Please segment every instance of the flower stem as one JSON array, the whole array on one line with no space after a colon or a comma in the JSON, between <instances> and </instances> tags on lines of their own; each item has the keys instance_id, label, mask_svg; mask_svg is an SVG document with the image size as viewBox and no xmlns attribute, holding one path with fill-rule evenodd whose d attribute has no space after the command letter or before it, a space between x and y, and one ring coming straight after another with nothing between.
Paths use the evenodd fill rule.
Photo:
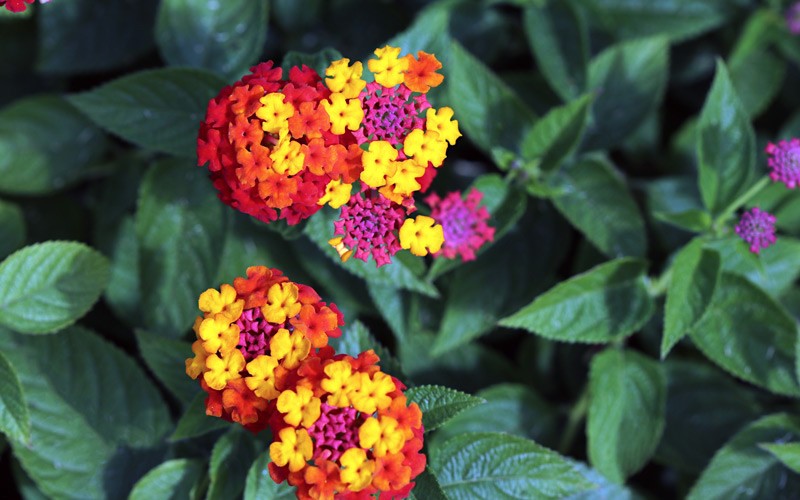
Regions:
<instances>
[{"instance_id":1,"label":"flower stem","mask_svg":"<svg viewBox=\"0 0 800 500\"><path fill-rule=\"evenodd\" d=\"M713 226L714 230L718 233L721 227L734 212L744 205L765 188L770 183L770 177L764 176L749 189L735 200L715 219Z\"/></svg>"},{"instance_id":2,"label":"flower stem","mask_svg":"<svg viewBox=\"0 0 800 500\"><path fill-rule=\"evenodd\" d=\"M589 391L587 385L570 411L566 427L559 444L558 448L558 452L563 455L567 453L572 446L578 431L581 425L585 419L588 408L589 400Z\"/></svg>"}]
</instances>

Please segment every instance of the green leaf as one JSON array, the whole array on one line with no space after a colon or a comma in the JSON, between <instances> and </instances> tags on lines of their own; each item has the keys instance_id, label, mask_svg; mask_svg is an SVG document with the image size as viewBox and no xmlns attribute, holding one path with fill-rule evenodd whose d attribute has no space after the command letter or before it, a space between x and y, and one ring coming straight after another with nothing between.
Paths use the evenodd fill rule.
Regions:
<instances>
[{"instance_id":1,"label":"green leaf","mask_svg":"<svg viewBox=\"0 0 800 500\"><path fill-rule=\"evenodd\" d=\"M142 326L140 268L139 243L136 232L134 216L127 216L120 221L116 241L113 248L110 252L111 261L109 282L104 295L105 300L114 311L116 315L126 321L129 326Z\"/></svg>"},{"instance_id":2,"label":"green leaf","mask_svg":"<svg viewBox=\"0 0 800 500\"><path fill-rule=\"evenodd\" d=\"M657 36L627 41L612 46L603 51L592 60L589 67L589 83L587 90L598 93L592 109L593 120L587 130L583 148L587 150L606 149L619 144L642 124L650 113L654 111L661 103L666 86L668 74L668 41L663 37Z\"/></svg>"},{"instance_id":3,"label":"green leaf","mask_svg":"<svg viewBox=\"0 0 800 500\"><path fill-rule=\"evenodd\" d=\"M552 89L566 102L579 96L586 88L589 53L588 27L584 15L570 2L549 2L542 6L530 5L524 10L524 25L526 37L538 64L540 70Z\"/></svg>"},{"instance_id":4,"label":"green leaf","mask_svg":"<svg viewBox=\"0 0 800 500\"><path fill-rule=\"evenodd\" d=\"M535 121L536 116L518 96L494 73L455 41L451 45L450 59L444 69L448 84L449 102L455 111L455 117L465 135L479 148L488 153L494 147L500 146L514 151L518 150L521 141Z\"/></svg>"},{"instance_id":5,"label":"green leaf","mask_svg":"<svg viewBox=\"0 0 800 500\"><path fill-rule=\"evenodd\" d=\"M796 473L800 473L800 442L794 441L796 442L784 443L761 443L759 446L773 454L782 464Z\"/></svg>"},{"instance_id":6,"label":"green leaf","mask_svg":"<svg viewBox=\"0 0 800 500\"><path fill-rule=\"evenodd\" d=\"M98 299L108 281L109 271L108 261L101 254L81 243L73 242L46 242L25 247L5 259L0 266L0 325L25 333L51 333L75 322L87 312Z\"/></svg>"},{"instance_id":7,"label":"green leaf","mask_svg":"<svg viewBox=\"0 0 800 500\"><path fill-rule=\"evenodd\" d=\"M120 67L131 62L152 48L152 32L157 4L156 0L146 0L134 2L98 2L94 0L71 0L52 4L37 9L39 44L37 66L40 71L50 74L67 75L104 71Z\"/></svg>"},{"instance_id":8,"label":"green leaf","mask_svg":"<svg viewBox=\"0 0 800 500\"><path fill-rule=\"evenodd\" d=\"M291 486L286 482L278 484L273 481L268 472L267 465L271 460L268 452L261 452L254 461L248 471L244 491L244 500L261 500L265 499L278 500L294 500L296 497L296 488Z\"/></svg>"},{"instance_id":9,"label":"green leaf","mask_svg":"<svg viewBox=\"0 0 800 500\"><path fill-rule=\"evenodd\" d=\"M371 299L378 311L389 326L395 338L398 342L402 342L408 335L407 315L408 295L402 291L395 288L384 285L373 284L367 281L367 288Z\"/></svg>"},{"instance_id":10,"label":"green leaf","mask_svg":"<svg viewBox=\"0 0 800 500\"><path fill-rule=\"evenodd\" d=\"M192 401L186 408L183 414L179 420L173 433L169 438L171 442L197 437L217 430L230 428L231 424L223 419L206 415L206 409L205 400L207 396L205 392L201 392L196 395ZM197 385L201 382L196 381Z\"/></svg>"},{"instance_id":11,"label":"green leaf","mask_svg":"<svg viewBox=\"0 0 800 500\"><path fill-rule=\"evenodd\" d=\"M483 403L483 399L458 391L440 386L427 385L409 388L406 393L409 402L417 402L423 414L423 423L426 433L436 429L463 411Z\"/></svg>"},{"instance_id":12,"label":"green leaf","mask_svg":"<svg viewBox=\"0 0 800 500\"><path fill-rule=\"evenodd\" d=\"M214 0L165 0L160 3L155 30L155 38L161 54L170 66L187 66L207 69L232 78L238 78L258 61L266 39L268 19L268 3L264 0L229 0L222 4Z\"/></svg>"},{"instance_id":13,"label":"green leaf","mask_svg":"<svg viewBox=\"0 0 800 500\"><path fill-rule=\"evenodd\" d=\"M283 59L281 67L283 67L284 75L288 76L289 72L292 67L305 65L315 70L320 75L325 79L325 71L332 61L341 59L343 56L340 52L332 48L326 48L314 53L303 53L295 51L290 51L286 53Z\"/></svg>"},{"instance_id":14,"label":"green leaf","mask_svg":"<svg viewBox=\"0 0 800 500\"><path fill-rule=\"evenodd\" d=\"M591 103L592 95L585 95L563 106L551 109L543 118L536 123L523 140L521 154L525 160L536 160L535 164L538 170L545 172L550 172L555 170L573 153L581 138L587 122L588 112Z\"/></svg>"},{"instance_id":15,"label":"green leaf","mask_svg":"<svg viewBox=\"0 0 800 500\"><path fill-rule=\"evenodd\" d=\"M430 468L427 468L414 479L415 485L408 498L412 500L447 500L447 497L438 481L434 475L430 470Z\"/></svg>"},{"instance_id":16,"label":"green leaf","mask_svg":"<svg viewBox=\"0 0 800 500\"><path fill-rule=\"evenodd\" d=\"M452 438L439 448L430 452L430 465L448 498L456 499L489 498L493 499L542 498L559 497L586 490L593 487L565 458L529 440L504 434L487 432L465 434Z\"/></svg>"},{"instance_id":17,"label":"green leaf","mask_svg":"<svg viewBox=\"0 0 800 500\"><path fill-rule=\"evenodd\" d=\"M556 208L600 250L609 257L632 256L641 256L645 254L647 242L643 220L638 208L622 177L607 160L598 157L586 157L561 169L551 182L559 193L553 199Z\"/></svg>"},{"instance_id":18,"label":"green leaf","mask_svg":"<svg viewBox=\"0 0 800 500\"><path fill-rule=\"evenodd\" d=\"M206 177L191 167L187 160L162 160L148 171L140 187L140 196L136 219L136 226L140 247L140 275L143 299L142 304L145 326L152 331L175 337L181 336L190 327L197 312L197 298L203 290L219 285L212 280L216 277L224 241L225 227L225 209L216 197L214 189Z\"/></svg>"},{"instance_id":19,"label":"green leaf","mask_svg":"<svg viewBox=\"0 0 800 500\"><path fill-rule=\"evenodd\" d=\"M734 434L746 424L763 413L754 393L711 365L698 361L676 361L673 357L663 364L667 374L666 426L654 460L692 475L699 475L719 448Z\"/></svg>"},{"instance_id":20,"label":"green leaf","mask_svg":"<svg viewBox=\"0 0 800 500\"><path fill-rule=\"evenodd\" d=\"M174 459L164 462L150 471L136 483L128 498L132 500L168 499L175 500L190 498L194 488L203 473L203 464L199 460L181 459Z\"/></svg>"},{"instance_id":21,"label":"green leaf","mask_svg":"<svg viewBox=\"0 0 800 500\"><path fill-rule=\"evenodd\" d=\"M165 386L185 407L189 405L197 394L201 391L199 382L190 378L186 373L184 360L193 356L190 342L168 338L141 330L135 331L138 346L142 357L149 368Z\"/></svg>"},{"instance_id":22,"label":"green leaf","mask_svg":"<svg viewBox=\"0 0 800 500\"><path fill-rule=\"evenodd\" d=\"M22 386L16 372L2 351L0 352L0 389L0 431L13 441L28 443L30 439L31 428L29 411L26 404Z\"/></svg>"},{"instance_id":23,"label":"green leaf","mask_svg":"<svg viewBox=\"0 0 800 500\"><path fill-rule=\"evenodd\" d=\"M149 449L159 444L172 425L168 410L157 390L136 363L122 351L88 330L73 325L59 335L29 336L0 331L0 348L5 352L14 352L15 366L28 402L31 420L31 444L12 441L15 456L43 493L52 498L124 498L138 478L162 460L163 450Z\"/></svg>"},{"instance_id":24,"label":"green leaf","mask_svg":"<svg viewBox=\"0 0 800 500\"><path fill-rule=\"evenodd\" d=\"M654 212L653 216L657 219L679 228L694 232L703 232L711 227L712 221L710 214L706 210L696 209L690 209L678 212Z\"/></svg>"},{"instance_id":25,"label":"green leaf","mask_svg":"<svg viewBox=\"0 0 800 500\"><path fill-rule=\"evenodd\" d=\"M210 485L206 498L210 500L219 500L236 498L242 493L250 464L255 460L258 452L258 446L252 435L238 426L232 428L217 441L212 451L209 466Z\"/></svg>"},{"instance_id":26,"label":"green leaf","mask_svg":"<svg viewBox=\"0 0 800 500\"><path fill-rule=\"evenodd\" d=\"M337 354L347 354L356 358L361 353L371 349L380 357L382 370L398 377L402 375L398 361L392 355L383 345L379 343L364 324L357 320L350 323L342 329L342 336L338 338L329 338L329 343L335 350Z\"/></svg>"},{"instance_id":27,"label":"green leaf","mask_svg":"<svg viewBox=\"0 0 800 500\"><path fill-rule=\"evenodd\" d=\"M328 240L333 237L334 228L333 223L338 217L338 211L323 209L308 220L305 232L306 236L321 249L331 259L349 272L374 284L382 284L402 289L415 291L430 297L438 297L438 292L432 284L419 278L411 267L422 263L419 257L414 257L410 253L403 251L398 252L392 259L391 263L377 268L373 259L366 262L353 258L344 263L340 259L336 250L328 244Z\"/></svg>"},{"instance_id":28,"label":"green leaf","mask_svg":"<svg viewBox=\"0 0 800 500\"><path fill-rule=\"evenodd\" d=\"M435 436L437 440L445 440L458 435L471 432L479 432L489 429L534 440L538 443L549 445L548 441L557 441L552 437L558 435L559 413L531 389L525 385L504 383L479 391L476 396L485 400L486 402L465 410L454 417L438 430Z\"/></svg>"},{"instance_id":29,"label":"green leaf","mask_svg":"<svg viewBox=\"0 0 800 500\"><path fill-rule=\"evenodd\" d=\"M204 116L208 102L223 88L225 82L213 74L203 70L186 68L164 68L137 72L114 80L90 91L70 96L69 100L97 124L124 139L144 148L191 158L195 156L197 135L200 123Z\"/></svg>"},{"instance_id":30,"label":"green leaf","mask_svg":"<svg viewBox=\"0 0 800 500\"><path fill-rule=\"evenodd\" d=\"M645 288L644 279L645 263L639 259L624 258L601 264L586 272L562 282L538 297L533 302L516 313L501 320L499 325L520 328L550 339L568 342L603 343L626 337L641 327L653 313L653 303Z\"/></svg>"},{"instance_id":31,"label":"green leaf","mask_svg":"<svg viewBox=\"0 0 800 500\"><path fill-rule=\"evenodd\" d=\"M9 202L0 199L0 234L4 235L0 243L0 260L4 258L19 248L24 244L26 236L26 231L25 222L22 211L16 204Z\"/></svg>"},{"instance_id":32,"label":"green leaf","mask_svg":"<svg viewBox=\"0 0 800 500\"><path fill-rule=\"evenodd\" d=\"M696 239L682 249L676 256L672 266L670 283L667 293L664 317L664 331L661 347L661 358L664 359L677 342L682 339L702 316L711 301L720 276L720 255L712 250L704 249L702 240Z\"/></svg>"},{"instance_id":33,"label":"green leaf","mask_svg":"<svg viewBox=\"0 0 800 500\"><path fill-rule=\"evenodd\" d=\"M627 350L608 349L592 358L589 379L590 401L587 420L588 454L592 465L610 480L620 484L646 464L656 449L664 429L666 398L666 380L661 365L634 351Z\"/></svg>"},{"instance_id":34,"label":"green leaf","mask_svg":"<svg viewBox=\"0 0 800 500\"><path fill-rule=\"evenodd\" d=\"M387 42L388 45L401 48L401 53L408 53L415 54L421 50L430 53L435 53L445 68L450 64L447 60L449 56L448 46L451 41L448 31L452 12L451 6L444 2L433 2L418 12L413 22L407 29L395 36ZM445 86L449 83L445 78Z\"/></svg>"},{"instance_id":35,"label":"green leaf","mask_svg":"<svg viewBox=\"0 0 800 500\"><path fill-rule=\"evenodd\" d=\"M567 496L563 500L601 500L605 499L624 500L639 500L641 497L626 487L611 482L596 470L581 462L572 460L572 464L583 476L587 480L598 486L596 488Z\"/></svg>"},{"instance_id":36,"label":"green leaf","mask_svg":"<svg viewBox=\"0 0 800 500\"><path fill-rule=\"evenodd\" d=\"M61 97L45 95L21 99L0 110L0 192L29 195L50 193L70 186L85 177L89 166L101 159L107 149L107 142L104 133Z\"/></svg>"},{"instance_id":37,"label":"green leaf","mask_svg":"<svg viewBox=\"0 0 800 500\"><path fill-rule=\"evenodd\" d=\"M757 50L746 55L740 64L730 66L730 77L736 92L740 98L742 106L749 116L754 118L764 112L781 89L786 71L786 62L766 50Z\"/></svg>"},{"instance_id":38,"label":"green leaf","mask_svg":"<svg viewBox=\"0 0 800 500\"><path fill-rule=\"evenodd\" d=\"M715 215L719 215L749 188L754 176L755 156L755 139L753 129L732 84L726 68L722 61L718 61L716 76L703 108L698 125L697 142L697 150L699 165L699 185L704 205Z\"/></svg>"},{"instance_id":39,"label":"green leaf","mask_svg":"<svg viewBox=\"0 0 800 500\"><path fill-rule=\"evenodd\" d=\"M705 314L694 326L690 334L695 345L710 359L731 374L775 393L796 396L800 395L800 389L795 378L795 340L797 336L796 320L779 304L762 290L745 279L733 274L723 273L712 300Z\"/></svg>"},{"instance_id":40,"label":"green leaf","mask_svg":"<svg viewBox=\"0 0 800 500\"><path fill-rule=\"evenodd\" d=\"M764 417L740 431L724 447L719 450L686 497L690 500L701 500L741 498L791 498L800 488L800 477L789 472L778 459L769 452L760 448L759 444L769 442L779 444L787 441L800 439L800 422L797 418L782 414L777 414Z\"/></svg>"}]
</instances>

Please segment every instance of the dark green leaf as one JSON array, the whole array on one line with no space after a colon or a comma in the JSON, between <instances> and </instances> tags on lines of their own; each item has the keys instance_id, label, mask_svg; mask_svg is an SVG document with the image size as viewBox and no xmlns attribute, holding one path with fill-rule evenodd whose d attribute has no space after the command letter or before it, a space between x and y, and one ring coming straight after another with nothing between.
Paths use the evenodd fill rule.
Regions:
<instances>
[{"instance_id":1,"label":"dark green leaf","mask_svg":"<svg viewBox=\"0 0 800 500\"><path fill-rule=\"evenodd\" d=\"M757 401L754 393L713 367L701 362L675 361L671 359L664 364L668 380L665 430L655 456L657 461L693 475L698 475L707 465L716 451L738 430L761 414L761 407Z\"/></svg>"},{"instance_id":2,"label":"dark green leaf","mask_svg":"<svg viewBox=\"0 0 800 500\"><path fill-rule=\"evenodd\" d=\"M450 41L448 30L451 14L451 7L444 2L434 2L419 12L411 25L404 31L393 37L387 44L391 46L401 48L403 54L409 53L415 54L420 50L430 53L435 53L445 68L449 63L447 59L449 52L448 48ZM448 84L447 78L444 85Z\"/></svg>"},{"instance_id":3,"label":"dark green leaf","mask_svg":"<svg viewBox=\"0 0 800 500\"><path fill-rule=\"evenodd\" d=\"M402 255L404 251L397 253L392 259L391 263L377 268L373 259L365 262L352 258L345 263L341 262L336 250L328 244L328 240L333 237L334 228L333 223L338 217L338 211L322 210L309 219L305 233L328 257L338 263L349 272L374 284L383 284L394 287L418 292L431 297L438 297L438 292L432 284L419 278L409 265L421 264L420 258L412 256L407 252L407 263L403 259Z\"/></svg>"},{"instance_id":4,"label":"dark green leaf","mask_svg":"<svg viewBox=\"0 0 800 500\"><path fill-rule=\"evenodd\" d=\"M557 169L574 151L580 140L587 122L588 112L591 99L591 95L586 95L563 106L551 109L541 120L536 123L523 140L521 154L525 160L534 161L537 169L547 173Z\"/></svg>"},{"instance_id":5,"label":"dark green leaf","mask_svg":"<svg viewBox=\"0 0 800 500\"><path fill-rule=\"evenodd\" d=\"M656 109L661 102L666 86L668 74L668 43L666 38L658 36L622 42L603 51L592 60L589 67L589 85L587 90L598 93L592 109L593 120L587 130L583 148L588 150L603 149L617 145L638 128L652 111Z\"/></svg>"},{"instance_id":6,"label":"dark green leaf","mask_svg":"<svg viewBox=\"0 0 800 500\"><path fill-rule=\"evenodd\" d=\"M109 269L107 260L99 253L83 244L75 242L47 242L26 247L14 253L0 264L0 324L23 333L51 333L75 322L87 312L98 299L108 281Z\"/></svg>"},{"instance_id":7,"label":"dark green leaf","mask_svg":"<svg viewBox=\"0 0 800 500\"><path fill-rule=\"evenodd\" d=\"M197 315L197 297L206 289L220 285L212 280L216 277L224 241L225 227L225 209L216 196L212 185L203 174L184 160L164 160L153 166L146 175L140 187L140 199L135 221L140 247L140 275L143 299L142 306L146 327L152 331L175 337L180 336L191 326L193 318Z\"/></svg>"},{"instance_id":8,"label":"dark green leaf","mask_svg":"<svg viewBox=\"0 0 800 500\"><path fill-rule=\"evenodd\" d=\"M17 194L44 194L68 187L87 175L87 167L100 160L108 147L104 133L61 97L44 95L22 99L0 110L0 191Z\"/></svg>"},{"instance_id":9,"label":"dark green leaf","mask_svg":"<svg viewBox=\"0 0 800 500\"><path fill-rule=\"evenodd\" d=\"M711 227L712 220L710 215L707 211L698 209L690 209L680 212L654 212L653 216L657 219L682 229L694 232L702 232Z\"/></svg>"},{"instance_id":10,"label":"dark green leaf","mask_svg":"<svg viewBox=\"0 0 800 500\"><path fill-rule=\"evenodd\" d=\"M184 360L193 356L189 342L167 338L141 330L136 330L135 334L141 355L148 367L166 387L185 407L189 405L197 394L201 391L199 382L190 378L186 373Z\"/></svg>"},{"instance_id":11,"label":"dark green leaf","mask_svg":"<svg viewBox=\"0 0 800 500\"><path fill-rule=\"evenodd\" d=\"M25 240L26 234L25 221L23 217L23 213L17 205L6 201L0 200L0 234L4 235L0 242L0 259L3 259L23 245Z\"/></svg>"},{"instance_id":12,"label":"dark green leaf","mask_svg":"<svg viewBox=\"0 0 800 500\"><path fill-rule=\"evenodd\" d=\"M438 481L429 468L426 468L423 472L414 479L415 485L408 498L412 500L447 500L447 497Z\"/></svg>"},{"instance_id":13,"label":"dark green leaf","mask_svg":"<svg viewBox=\"0 0 800 500\"><path fill-rule=\"evenodd\" d=\"M296 497L296 488L292 487L286 482L278 484L273 481L268 472L267 465L271 460L268 452L261 452L252 464L247 474L244 492L244 500L262 500L266 499L275 500L294 500Z\"/></svg>"},{"instance_id":14,"label":"dark green leaf","mask_svg":"<svg viewBox=\"0 0 800 500\"><path fill-rule=\"evenodd\" d=\"M521 141L537 117L501 79L454 40L451 46L451 52L448 64L444 69L447 75L449 102L463 132L474 144L487 153L494 147L500 146L512 150L518 150Z\"/></svg>"},{"instance_id":15,"label":"dark green leaf","mask_svg":"<svg viewBox=\"0 0 800 500\"><path fill-rule=\"evenodd\" d=\"M605 263L561 283L538 297L533 302L516 313L499 321L502 326L521 328L550 339L568 342L602 343L626 337L642 326L653 313L653 303L644 285L645 262L637 259L625 258Z\"/></svg>"},{"instance_id":16,"label":"dark green leaf","mask_svg":"<svg viewBox=\"0 0 800 500\"><path fill-rule=\"evenodd\" d=\"M199 460L181 459L172 459L164 462L150 471L136 483L133 489L130 493L129 500L142 500L161 499L178 500L190 498L193 489L203 473L203 464Z\"/></svg>"},{"instance_id":17,"label":"dark green leaf","mask_svg":"<svg viewBox=\"0 0 800 500\"><path fill-rule=\"evenodd\" d=\"M162 451L147 449L159 444L172 425L167 408L156 389L135 362L123 352L88 330L72 326L59 335L29 336L0 332L0 350L14 352L15 366L28 402L31 419L31 443L12 442L15 457L47 496L61 498L72 498L79 496L94 498L121 498L129 492L136 480L161 460Z\"/></svg>"},{"instance_id":18,"label":"dark green leaf","mask_svg":"<svg viewBox=\"0 0 800 500\"><path fill-rule=\"evenodd\" d=\"M423 423L426 432L435 430L460 413L468 409L483 403L483 399L458 391L440 386L426 385L409 388L406 393L409 402L414 402L418 404L423 414Z\"/></svg>"},{"instance_id":19,"label":"dark green leaf","mask_svg":"<svg viewBox=\"0 0 800 500\"><path fill-rule=\"evenodd\" d=\"M674 41L679 41L696 36L722 25L735 10L730 0L661 0L657 1L643 0L589 0L587 3L594 17L606 30L622 37L634 37L650 35L656 33L662 33Z\"/></svg>"},{"instance_id":20,"label":"dark green leaf","mask_svg":"<svg viewBox=\"0 0 800 500\"><path fill-rule=\"evenodd\" d=\"M675 344L683 338L704 313L711 300L720 277L720 257L718 253L703 248L703 241L696 239L682 249L676 256L672 266L670 283L667 293L665 308L664 331L661 347L661 358L664 359Z\"/></svg>"},{"instance_id":21,"label":"dark green leaf","mask_svg":"<svg viewBox=\"0 0 800 500\"><path fill-rule=\"evenodd\" d=\"M582 474L584 478L598 486L593 489L577 493L564 497L563 500L602 500L606 499L621 500L638 500L641 498L629 489L621 485L611 482L598 471L588 466L582 462L572 461L574 467Z\"/></svg>"},{"instance_id":22,"label":"dark green leaf","mask_svg":"<svg viewBox=\"0 0 800 500\"><path fill-rule=\"evenodd\" d=\"M553 199L556 208L594 244L597 248L610 257L633 256L644 256L647 243L643 220L637 206L622 177L609 162L599 157L587 157L561 169L551 182L559 193Z\"/></svg>"},{"instance_id":23,"label":"dark green leaf","mask_svg":"<svg viewBox=\"0 0 800 500\"><path fill-rule=\"evenodd\" d=\"M228 0L223 4L215 0L164 0L160 4L156 26L155 37L161 53L167 63L173 66L188 66L208 69L232 78L238 78L252 65L258 62L267 34L268 4L265 0Z\"/></svg>"},{"instance_id":24,"label":"dark green leaf","mask_svg":"<svg viewBox=\"0 0 800 500\"><path fill-rule=\"evenodd\" d=\"M195 156L197 134L209 100L218 94L225 82L207 71L187 68L169 68L143 71L127 75L84 93L72 95L69 100L100 126L141 147L191 158Z\"/></svg>"},{"instance_id":25,"label":"dark green leaf","mask_svg":"<svg viewBox=\"0 0 800 500\"><path fill-rule=\"evenodd\" d=\"M742 107L750 117L755 117L761 114L770 104L780 90L783 83L786 70L786 62L763 49L749 53L739 64L730 67L730 77L736 92L741 100Z\"/></svg>"},{"instance_id":26,"label":"dark green leaf","mask_svg":"<svg viewBox=\"0 0 800 500\"><path fill-rule=\"evenodd\" d=\"M367 285L369 295L378 311L389 326L398 342L402 342L407 336L407 306L408 298L406 294L401 290L381 284L381 285L368 282Z\"/></svg>"},{"instance_id":27,"label":"dark green leaf","mask_svg":"<svg viewBox=\"0 0 800 500\"><path fill-rule=\"evenodd\" d=\"M755 157L755 139L753 129L733 86L724 63L718 60L716 76L703 108L698 125L697 141L697 149L699 165L699 185L704 205L715 215L719 215L750 187L754 175Z\"/></svg>"},{"instance_id":28,"label":"dark green leaf","mask_svg":"<svg viewBox=\"0 0 800 500\"><path fill-rule=\"evenodd\" d=\"M539 68L553 90L566 102L577 97L586 89L587 71L589 54L588 27L584 16L570 1L548 2L544 6L531 5L526 8L524 13L525 31L529 45L536 58Z\"/></svg>"},{"instance_id":29,"label":"dark green leaf","mask_svg":"<svg viewBox=\"0 0 800 500\"><path fill-rule=\"evenodd\" d=\"M210 485L207 495L207 500L222 500L236 498L242 493L248 473L248 468L256 458L258 451L258 446L252 434L237 426L232 428L217 441L212 451L209 466Z\"/></svg>"},{"instance_id":30,"label":"dark green leaf","mask_svg":"<svg viewBox=\"0 0 800 500\"><path fill-rule=\"evenodd\" d=\"M705 314L694 326L690 334L693 341L706 356L731 374L776 393L795 396L800 395L800 389L795 378L795 340L797 336L796 321L784 308L762 290L745 279L733 274L723 273L712 300Z\"/></svg>"},{"instance_id":31,"label":"dark green leaf","mask_svg":"<svg viewBox=\"0 0 800 500\"><path fill-rule=\"evenodd\" d=\"M761 448L766 450L773 454L782 464L796 473L800 473L800 442L795 441L790 443L763 443L759 445Z\"/></svg>"},{"instance_id":32,"label":"dark green leaf","mask_svg":"<svg viewBox=\"0 0 800 500\"><path fill-rule=\"evenodd\" d=\"M185 439L197 437L216 430L230 428L231 424L223 419L206 415L206 409L205 400L207 396L205 392L197 394L188 406L179 420L173 433L169 438L170 441L177 441Z\"/></svg>"},{"instance_id":33,"label":"dark green leaf","mask_svg":"<svg viewBox=\"0 0 800 500\"><path fill-rule=\"evenodd\" d=\"M152 48L152 32L157 4L156 0L100 2L93 0L71 0L67 2L54 3L40 7L38 17L39 49L37 65L40 70L46 73L65 75L103 71L123 66Z\"/></svg>"},{"instance_id":34,"label":"dark green leaf","mask_svg":"<svg viewBox=\"0 0 800 500\"><path fill-rule=\"evenodd\" d=\"M109 282L104 295L105 300L118 316L127 322L128 326L142 326L140 272L139 242L137 237L134 219L132 216L126 216L119 224L117 237L113 249L110 253L111 259L110 275Z\"/></svg>"},{"instance_id":35,"label":"dark green leaf","mask_svg":"<svg viewBox=\"0 0 800 500\"><path fill-rule=\"evenodd\" d=\"M759 444L767 442L780 443L800 439L800 423L797 418L782 414L777 414L764 417L742 430L718 452L688 494L687 498L693 500L755 498L788 499L794 497L800 489L800 477L787 470L778 459L769 452L760 448Z\"/></svg>"},{"instance_id":36,"label":"dark green leaf","mask_svg":"<svg viewBox=\"0 0 800 500\"><path fill-rule=\"evenodd\" d=\"M593 487L567 460L556 453L526 439L499 433L469 433L452 438L439 448L431 452L430 465L448 498L455 499L484 498L488 499L543 498L559 497L587 490Z\"/></svg>"},{"instance_id":37,"label":"dark green leaf","mask_svg":"<svg viewBox=\"0 0 800 500\"><path fill-rule=\"evenodd\" d=\"M30 416L21 384L16 372L4 354L0 350L0 431L14 441L25 443L29 442L31 430Z\"/></svg>"}]
</instances>

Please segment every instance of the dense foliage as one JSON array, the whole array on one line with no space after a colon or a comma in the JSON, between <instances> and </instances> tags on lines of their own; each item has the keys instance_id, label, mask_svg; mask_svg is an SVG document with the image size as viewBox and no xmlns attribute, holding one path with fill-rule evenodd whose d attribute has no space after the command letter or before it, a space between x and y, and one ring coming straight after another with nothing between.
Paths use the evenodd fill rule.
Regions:
<instances>
[{"instance_id":1,"label":"dense foliage","mask_svg":"<svg viewBox=\"0 0 800 500\"><path fill-rule=\"evenodd\" d=\"M286 498L319 493L327 482L420 498L796 498L800 493L800 343L797 326L800 302L800 4L778 0L465 0L366 2L349 0L0 0L0 421L3 481L25 498ZM257 193L255 181L223 176L222 167L256 160L229 154L215 171L216 150L203 149L213 135L232 134L233 124L216 122L208 105L266 60L285 71L297 66L322 107L338 106L322 82L334 60L362 61L366 80L373 78L368 61L389 45L433 68L431 53L441 62L443 79L405 80L446 123L449 148L408 166L406 184L359 178L390 201L368 196L349 207L338 188L357 179L359 147L376 157L419 150L423 134L400 134L373 151L355 122L319 136L310 124L290 133L351 155L308 175L308 199L278 199L279 187L250 205L236 202L237 181ZM404 206L377 252L359 240L368 231L354 222L390 208ZM327 426L347 427L347 445L329 444L334 465L306 464ZM346 401L339 391L354 379L379 387L365 399ZM429 224L405 232L425 242L403 243L404 216ZM244 355L234 348L239 330L252 336ZM261 272L272 277L249 288L241 284ZM277 148L286 132L277 121L271 139ZM271 349L279 361L253 363ZM270 120L253 107L243 117Z\"/></svg>"}]
</instances>

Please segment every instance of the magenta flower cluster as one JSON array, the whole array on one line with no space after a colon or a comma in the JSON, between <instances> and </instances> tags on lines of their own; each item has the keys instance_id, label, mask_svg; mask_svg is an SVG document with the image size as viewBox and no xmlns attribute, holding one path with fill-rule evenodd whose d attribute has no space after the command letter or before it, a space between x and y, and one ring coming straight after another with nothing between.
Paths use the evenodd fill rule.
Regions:
<instances>
[{"instance_id":1,"label":"magenta flower cluster","mask_svg":"<svg viewBox=\"0 0 800 500\"><path fill-rule=\"evenodd\" d=\"M391 257L401 249L400 243L395 236L406 217L405 209L373 191L369 191L365 194L359 193L352 196L346 205L342 207L340 218L334 222L334 234L343 237L342 242L349 248L354 249L354 257L365 261L371 253L379 267L391 262Z\"/></svg>"},{"instance_id":2,"label":"magenta flower cluster","mask_svg":"<svg viewBox=\"0 0 800 500\"><path fill-rule=\"evenodd\" d=\"M486 208L479 205L482 199L482 193L473 188L464 199L460 192L452 192L442 198L435 194L428 196L425 201L431 206L431 216L442 224L445 238L445 242L439 253L435 254L435 257L442 256L449 258L454 258L459 254L464 262L474 260L476 251L487 242L493 241L495 229L487 224L489 214Z\"/></svg>"},{"instance_id":3,"label":"magenta flower cluster","mask_svg":"<svg viewBox=\"0 0 800 500\"><path fill-rule=\"evenodd\" d=\"M775 224L776 220L775 216L757 207L755 207L743 214L739 222L735 228L736 233L746 242L750 245L750 251L757 254L763 249L775 243L776 239L775 232Z\"/></svg>"}]
</instances>

